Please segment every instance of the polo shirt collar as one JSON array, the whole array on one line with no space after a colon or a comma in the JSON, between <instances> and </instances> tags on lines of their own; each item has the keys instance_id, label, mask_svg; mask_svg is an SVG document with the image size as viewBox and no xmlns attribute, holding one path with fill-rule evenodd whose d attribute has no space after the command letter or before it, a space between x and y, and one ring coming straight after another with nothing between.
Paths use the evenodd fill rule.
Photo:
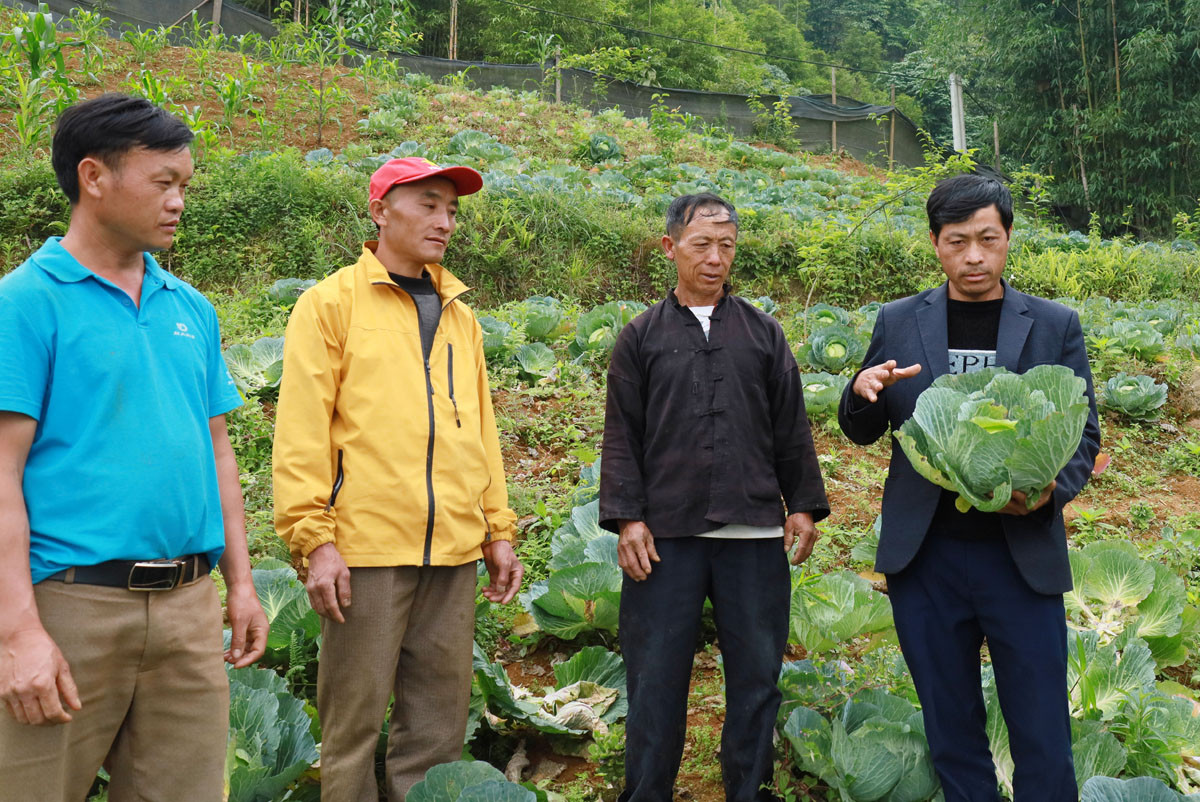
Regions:
<instances>
[{"instance_id":1,"label":"polo shirt collar","mask_svg":"<svg viewBox=\"0 0 1200 802\"><path fill-rule=\"evenodd\" d=\"M85 267L69 252L61 244L61 237L50 237L33 257L34 262L42 269L64 283L74 283L90 278L98 278L97 274ZM151 254L143 253L144 268L147 276L167 289L174 290L182 286L183 282L161 268Z\"/></svg>"}]
</instances>

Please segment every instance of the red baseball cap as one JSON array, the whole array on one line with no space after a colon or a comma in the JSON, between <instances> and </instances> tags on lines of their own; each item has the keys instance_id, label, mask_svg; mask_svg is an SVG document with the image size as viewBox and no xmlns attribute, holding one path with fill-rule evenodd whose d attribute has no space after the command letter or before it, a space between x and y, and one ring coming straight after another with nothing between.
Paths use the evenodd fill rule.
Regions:
<instances>
[{"instance_id":1,"label":"red baseball cap","mask_svg":"<svg viewBox=\"0 0 1200 802\"><path fill-rule=\"evenodd\" d=\"M469 195L477 192L483 187L483 179L480 173L471 168L463 166L441 167L427 159L419 157L409 157L390 160L378 169L370 178L369 193L369 200L380 199L394 186L434 177L449 179L455 186L459 196Z\"/></svg>"}]
</instances>

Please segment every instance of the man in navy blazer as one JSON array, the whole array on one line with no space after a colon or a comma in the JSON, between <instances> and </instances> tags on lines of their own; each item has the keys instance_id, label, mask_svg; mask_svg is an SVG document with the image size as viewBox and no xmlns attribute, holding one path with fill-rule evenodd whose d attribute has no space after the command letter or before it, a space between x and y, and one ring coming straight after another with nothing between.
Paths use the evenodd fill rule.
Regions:
<instances>
[{"instance_id":1,"label":"man in navy blazer","mask_svg":"<svg viewBox=\"0 0 1200 802\"><path fill-rule=\"evenodd\" d=\"M885 305L879 312L863 367L843 394L839 410L840 427L854 442L867 445L912 417L917 398L940 374L970 372L995 365L1021 374L1040 364L1066 365L1086 381L1091 410L1078 451L1030 511L1021 492L997 513L957 512L953 494L918 475L895 440L882 503L882 528L875 569L886 574L900 643L921 701L927 738L947 802L998 801L996 773L989 751L981 676L981 646L986 639L1013 757L1015 802L1066 802L1078 799L1072 759L1067 686L1067 640L1063 594L1072 587L1062 510L1090 478L1100 439L1091 375L1079 316L1067 307L1017 291L1002 279L1012 226L1012 197L1000 182L973 174L940 181L928 199L930 238L948 280L941 286Z\"/></svg>"}]
</instances>

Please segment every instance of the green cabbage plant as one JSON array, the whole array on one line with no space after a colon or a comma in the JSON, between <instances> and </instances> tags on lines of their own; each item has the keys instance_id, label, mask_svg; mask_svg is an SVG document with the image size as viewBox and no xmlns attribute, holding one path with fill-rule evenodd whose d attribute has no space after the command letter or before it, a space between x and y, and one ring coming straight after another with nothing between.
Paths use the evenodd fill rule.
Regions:
<instances>
[{"instance_id":1,"label":"green cabbage plant","mask_svg":"<svg viewBox=\"0 0 1200 802\"><path fill-rule=\"evenodd\" d=\"M585 562L554 571L548 579L533 583L527 593L522 594L521 601L540 630L564 640L570 640L586 630L603 630L616 635L623 572L617 565L607 562Z\"/></svg>"},{"instance_id":2,"label":"green cabbage plant","mask_svg":"<svg viewBox=\"0 0 1200 802\"><path fill-rule=\"evenodd\" d=\"M822 372L812 374L802 374L801 379L804 395L805 408L809 417L815 420L822 420L836 414L843 390L849 381L848 377Z\"/></svg>"},{"instance_id":3,"label":"green cabbage plant","mask_svg":"<svg viewBox=\"0 0 1200 802\"><path fill-rule=\"evenodd\" d=\"M847 310L824 303L817 303L801 314L808 330L813 331L835 325L850 325L850 315Z\"/></svg>"},{"instance_id":4,"label":"green cabbage plant","mask_svg":"<svg viewBox=\"0 0 1200 802\"><path fill-rule=\"evenodd\" d=\"M1104 776L1095 776L1084 782L1080 790L1080 802L1197 802L1200 798L1200 794L1193 794L1186 796L1174 790L1158 779L1151 777L1137 777L1126 779L1120 779Z\"/></svg>"},{"instance_id":5,"label":"green cabbage plant","mask_svg":"<svg viewBox=\"0 0 1200 802\"><path fill-rule=\"evenodd\" d=\"M1150 322L1128 319L1117 319L1110 324L1100 329L1099 335L1110 339L1124 352L1142 361L1153 362L1166 353L1166 347L1163 335Z\"/></svg>"},{"instance_id":6,"label":"green cabbage plant","mask_svg":"<svg viewBox=\"0 0 1200 802\"><path fill-rule=\"evenodd\" d=\"M1192 334L1181 334L1177 336L1175 343L1177 348L1188 351L1193 358L1200 359L1200 333L1194 333Z\"/></svg>"},{"instance_id":7,"label":"green cabbage plant","mask_svg":"<svg viewBox=\"0 0 1200 802\"><path fill-rule=\"evenodd\" d=\"M805 361L815 369L831 373L840 373L844 368L858 366L866 352L867 342L862 335L844 324L836 324L814 331L809 337L803 353Z\"/></svg>"},{"instance_id":8,"label":"green cabbage plant","mask_svg":"<svg viewBox=\"0 0 1200 802\"><path fill-rule=\"evenodd\" d=\"M318 283L313 279L285 278L275 281L267 292L267 297L271 300L288 307L293 306L303 292Z\"/></svg>"},{"instance_id":9,"label":"green cabbage plant","mask_svg":"<svg viewBox=\"0 0 1200 802\"><path fill-rule=\"evenodd\" d=\"M477 319L482 330L483 346L485 359L491 360L502 356L507 351L512 327L508 324L492 316L482 316Z\"/></svg>"},{"instance_id":10,"label":"green cabbage plant","mask_svg":"<svg viewBox=\"0 0 1200 802\"><path fill-rule=\"evenodd\" d=\"M617 566L617 535L602 529L599 524L599 500L594 500L572 509L568 521L553 534L551 541L551 557L548 566L552 571L586 563L606 563Z\"/></svg>"},{"instance_id":11,"label":"green cabbage plant","mask_svg":"<svg viewBox=\"0 0 1200 802\"><path fill-rule=\"evenodd\" d=\"M521 303L519 307L526 339L532 342L549 342L562 334L565 316L557 299L547 296L532 296Z\"/></svg>"},{"instance_id":12,"label":"green cabbage plant","mask_svg":"<svg viewBox=\"0 0 1200 802\"><path fill-rule=\"evenodd\" d=\"M813 581L794 573L790 620L790 641L803 646L809 654L828 651L838 644L862 636L890 632L894 627L890 602L886 596L874 590L867 580L849 571L821 575Z\"/></svg>"},{"instance_id":13,"label":"green cabbage plant","mask_svg":"<svg viewBox=\"0 0 1200 802\"><path fill-rule=\"evenodd\" d=\"M512 157L516 154L512 148L499 142L496 137L481 131L470 129L465 129L455 134L450 140L447 147L446 156L454 158L460 158L483 165Z\"/></svg>"},{"instance_id":14,"label":"green cabbage plant","mask_svg":"<svg viewBox=\"0 0 1200 802\"><path fill-rule=\"evenodd\" d=\"M596 307L580 315L577 324L575 341L569 346L569 352L576 358L584 353L593 351L606 352L614 348L619 331L635 317L646 309L645 305L635 301L612 301Z\"/></svg>"},{"instance_id":15,"label":"green cabbage plant","mask_svg":"<svg viewBox=\"0 0 1200 802\"><path fill-rule=\"evenodd\" d=\"M1159 418L1159 410L1167 401L1167 385L1156 382L1153 377L1144 375L1131 376L1122 371L1108 380L1103 387L1100 400L1100 405L1133 420L1150 421Z\"/></svg>"},{"instance_id":16,"label":"green cabbage plant","mask_svg":"<svg viewBox=\"0 0 1200 802\"><path fill-rule=\"evenodd\" d=\"M311 731L312 722L302 701L288 693L287 681L269 669L255 668L227 669L230 690L229 739L226 766L229 802L269 802L283 797L285 791L320 757Z\"/></svg>"},{"instance_id":17,"label":"green cabbage plant","mask_svg":"<svg viewBox=\"0 0 1200 802\"><path fill-rule=\"evenodd\" d=\"M536 802L538 795L525 787L508 781L503 773L485 761L469 761L463 760L434 766L426 773L424 778L410 789L406 797L408 802Z\"/></svg>"},{"instance_id":18,"label":"green cabbage plant","mask_svg":"<svg viewBox=\"0 0 1200 802\"><path fill-rule=\"evenodd\" d=\"M1010 373L1003 368L989 368L975 373L939 376L918 398L913 416L894 434L914 468L929 481L959 494L955 507L964 512L972 506L991 513L1007 505L1014 489L1023 492L1032 506L1078 448L1089 412L1085 381L1063 365L1039 365L1023 375Z\"/></svg>"},{"instance_id":19,"label":"green cabbage plant","mask_svg":"<svg viewBox=\"0 0 1200 802\"><path fill-rule=\"evenodd\" d=\"M238 344L232 345L224 351L224 359L227 367L238 388L244 396L261 395L278 387L282 376L284 343L284 337L262 337L250 345Z\"/></svg>"},{"instance_id":20,"label":"green cabbage plant","mask_svg":"<svg viewBox=\"0 0 1200 802\"><path fill-rule=\"evenodd\" d=\"M831 719L808 707L796 707L781 730L795 764L803 773L817 776L832 789L843 802L926 802L940 797L940 785L932 764L921 713L905 700L879 689L867 689L857 692Z\"/></svg>"},{"instance_id":21,"label":"green cabbage plant","mask_svg":"<svg viewBox=\"0 0 1200 802\"><path fill-rule=\"evenodd\" d=\"M614 137L601 133L593 133L586 142L581 143L574 154L581 160L594 164L613 159L620 159L622 155L622 149Z\"/></svg>"},{"instance_id":22,"label":"green cabbage plant","mask_svg":"<svg viewBox=\"0 0 1200 802\"><path fill-rule=\"evenodd\" d=\"M519 347L514 354L514 358L518 364L521 377L527 381L535 382L550 377L554 372L557 366L557 360L553 351L545 344L541 342L526 343Z\"/></svg>"}]
</instances>

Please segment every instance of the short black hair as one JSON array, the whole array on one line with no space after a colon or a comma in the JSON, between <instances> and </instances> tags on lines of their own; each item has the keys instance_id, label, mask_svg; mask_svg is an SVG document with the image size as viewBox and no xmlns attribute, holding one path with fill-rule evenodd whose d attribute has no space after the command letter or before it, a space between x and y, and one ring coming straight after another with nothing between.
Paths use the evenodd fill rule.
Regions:
<instances>
[{"instance_id":1,"label":"short black hair","mask_svg":"<svg viewBox=\"0 0 1200 802\"><path fill-rule=\"evenodd\" d=\"M1011 229L1013 218L1013 200L1009 189L996 179L974 174L963 174L940 181L931 192L926 206L930 229L936 238L945 224L964 222L980 209L995 205L998 211L1003 225L1006 231Z\"/></svg>"},{"instance_id":2,"label":"short black hair","mask_svg":"<svg viewBox=\"0 0 1200 802\"><path fill-rule=\"evenodd\" d=\"M86 157L97 157L112 169L118 168L121 158L129 151L140 146L152 150L173 151L190 144L195 136L188 126L179 118L142 98L116 93L107 93L96 98L72 105L58 116L53 139L51 159L58 183L72 205L79 202L78 164Z\"/></svg>"},{"instance_id":3,"label":"short black hair","mask_svg":"<svg viewBox=\"0 0 1200 802\"><path fill-rule=\"evenodd\" d=\"M668 235L675 239L694 219L698 211L705 209L722 208L728 213L728 220L723 222L732 222L736 228L738 224L738 217L735 207L723 198L713 193L706 192L695 194L679 196L672 201L666 212L666 228Z\"/></svg>"}]
</instances>

